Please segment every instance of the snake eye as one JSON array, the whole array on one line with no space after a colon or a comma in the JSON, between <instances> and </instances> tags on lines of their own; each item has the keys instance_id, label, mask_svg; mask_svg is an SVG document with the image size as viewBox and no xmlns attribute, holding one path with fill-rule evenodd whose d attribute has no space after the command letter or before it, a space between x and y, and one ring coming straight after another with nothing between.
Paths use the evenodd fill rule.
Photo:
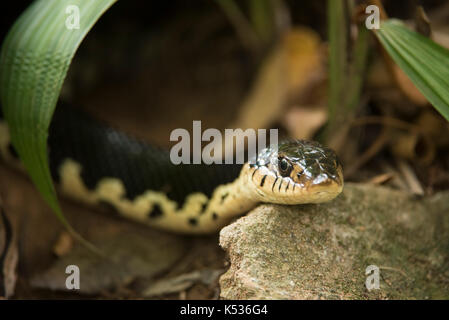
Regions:
<instances>
[{"instance_id":1,"label":"snake eye","mask_svg":"<svg viewBox=\"0 0 449 320\"><path fill-rule=\"evenodd\" d=\"M279 169L282 176L286 176L289 175L292 169L292 167L290 163L284 158L281 158L279 161Z\"/></svg>"}]
</instances>

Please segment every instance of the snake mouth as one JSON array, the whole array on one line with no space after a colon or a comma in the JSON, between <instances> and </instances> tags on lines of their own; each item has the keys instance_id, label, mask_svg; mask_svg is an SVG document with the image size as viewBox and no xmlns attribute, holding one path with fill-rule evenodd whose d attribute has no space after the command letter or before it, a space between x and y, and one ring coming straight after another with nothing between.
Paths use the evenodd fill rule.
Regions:
<instances>
[{"instance_id":1,"label":"snake mouth","mask_svg":"<svg viewBox=\"0 0 449 320\"><path fill-rule=\"evenodd\" d=\"M290 177L285 177L278 175L267 167L249 167L249 178L255 192L260 201L281 204L288 204L292 205L297 204L326 202L335 198L342 192L344 183L341 167L337 168L338 173L337 177L325 177L325 174L313 180L302 182L295 181Z\"/></svg>"},{"instance_id":2,"label":"snake mouth","mask_svg":"<svg viewBox=\"0 0 449 320\"><path fill-rule=\"evenodd\" d=\"M344 184L342 168L334 152L331 150L322 146L315 142L297 140L281 144L277 150L266 150L260 153L256 163L248 166L249 179L256 194L261 202L269 202L281 204L291 204L316 203L328 201L333 199L341 193Z\"/></svg>"}]
</instances>

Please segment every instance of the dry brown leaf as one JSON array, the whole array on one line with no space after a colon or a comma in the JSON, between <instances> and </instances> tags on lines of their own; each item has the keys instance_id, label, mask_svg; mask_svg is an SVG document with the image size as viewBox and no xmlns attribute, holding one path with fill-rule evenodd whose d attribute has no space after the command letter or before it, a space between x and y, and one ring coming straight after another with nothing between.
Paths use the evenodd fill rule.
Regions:
<instances>
[{"instance_id":1,"label":"dry brown leaf","mask_svg":"<svg viewBox=\"0 0 449 320\"><path fill-rule=\"evenodd\" d=\"M299 95L307 88L317 81L322 76L323 64L321 57L321 43L318 35L312 30L305 28L296 28L287 32L280 43L268 56L263 63L251 89L248 95L241 106L239 114L232 127L245 129L250 128L258 129L267 127L279 118L282 110L285 106L290 95Z\"/></svg>"},{"instance_id":2,"label":"dry brown leaf","mask_svg":"<svg viewBox=\"0 0 449 320\"><path fill-rule=\"evenodd\" d=\"M394 173L388 172L390 173L384 173L373 177L366 182L368 184L380 185L385 183L394 177Z\"/></svg>"},{"instance_id":3,"label":"dry brown leaf","mask_svg":"<svg viewBox=\"0 0 449 320\"><path fill-rule=\"evenodd\" d=\"M60 257L65 255L69 253L73 247L74 242L72 237L69 232L63 231L60 235L53 249L53 253L54 252L56 256Z\"/></svg>"},{"instance_id":4,"label":"dry brown leaf","mask_svg":"<svg viewBox=\"0 0 449 320\"><path fill-rule=\"evenodd\" d=\"M408 185L403 176L398 170L398 169L393 167L388 163L384 162L380 165L382 165L382 171L386 172L387 174L389 173L393 176L390 180L391 185L395 187L400 190L409 191L409 189Z\"/></svg>"},{"instance_id":5,"label":"dry brown leaf","mask_svg":"<svg viewBox=\"0 0 449 320\"><path fill-rule=\"evenodd\" d=\"M433 33L433 40L442 46L448 49L449 49L449 34L447 29L445 30L434 30Z\"/></svg>"},{"instance_id":6,"label":"dry brown leaf","mask_svg":"<svg viewBox=\"0 0 449 320\"><path fill-rule=\"evenodd\" d=\"M151 297L160 296L172 293L181 292L185 291L196 283L201 283L208 286L214 283L218 278L222 273L223 275L224 270L202 270L200 271L196 271L189 273L166 279L159 280L151 285L151 286L144 290L143 295L146 297Z\"/></svg>"},{"instance_id":7,"label":"dry brown leaf","mask_svg":"<svg viewBox=\"0 0 449 320\"><path fill-rule=\"evenodd\" d=\"M422 94L415 86L413 83L405 74L395 63L383 47L379 46L382 53L382 56L390 71L394 78L397 85L407 98L416 104L421 106L425 106L429 104L426 98ZM374 0L371 2L380 8L381 20L387 19L388 17L384 8L380 0ZM422 20L424 20L423 11L420 16Z\"/></svg>"},{"instance_id":8,"label":"dry brown leaf","mask_svg":"<svg viewBox=\"0 0 449 320\"><path fill-rule=\"evenodd\" d=\"M396 158L409 160L418 162L424 165L430 164L434 159L436 155L436 148L434 142L427 137L426 135L414 133L396 133L392 138L392 142L390 145L390 151L394 154Z\"/></svg>"},{"instance_id":9,"label":"dry brown leaf","mask_svg":"<svg viewBox=\"0 0 449 320\"><path fill-rule=\"evenodd\" d=\"M438 114L433 110L427 110L421 113L416 121L417 126L427 135L430 137L432 143L437 147L444 147L449 145L449 124L442 116Z\"/></svg>"},{"instance_id":10,"label":"dry brown leaf","mask_svg":"<svg viewBox=\"0 0 449 320\"><path fill-rule=\"evenodd\" d=\"M18 248L16 238L11 222L1 206L0 202L0 299L8 299L14 294L17 278Z\"/></svg>"},{"instance_id":11,"label":"dry brown leaf","mask_svg":"<svg viewBox=\"0 0 449 320\"><path fill-rule=\"evenodd\" d=\"M327 118L327 109L324 107L313 108L301 107L296 107L291 109L287 112L283 118L283 124L289 132L289 136L299 139L311 139L319 128L326 122Z\"/></svg>"},{"instance_id":12,"label":"dry brown leaf","mask_svg":"<svg viewBox=\"0 0 449 320\"><path fill-rule=\"evenodd\" d=\"M310 86L311 83L321 79L324 75L324 71L321 41L317 33L310 29L306 28L296 28L285 34L283 41L283 47L287 54L288 80L289 92L296 95L300 91Z\"/></svg>"},{"instance_id":13,"label":"dry brown leaf","mask_svg":"<svg viewBox=\"0 0 449 320\"><path fill-rule=\"evenodd\" d=\"M186 243L183 237L157 232L150 229L144 232L123 231L96 239L92 241L108 259L94 254L83 246L77 246L68 254L60 259L48 270L42 274L37 275L31 280L31 285L37 288L66 291L66 279L68 275L65 272L67 265L77 265L80 271L80 289L76 292L84 294L96 294L126 286L139 277L150 278L168 269L183 256L186 249Z\"/></svg>"},{"instance_id":14,"label":"dry brown leaf","mask_svg":"<svg viewBox=\"0 0 449 320\"><path fill-rule=\"evenodd\" d=\"M424 190L415 173L409 164L402 160L398 160L398 167L406 182L409 188L409 191L414 194L419 195L424 195Z\"/></svg>"},{"instance_id":15,"label":"dry brown leaf","mask_svg":"<svg viewBox=\"0 0 449 320\"><path fill-rule=\"evenodd\" d=\"M431 25L429 19L422 6L418 6L416 10L414 21L415 20L416 29L417 32L425 36L426 37L432 38L432 30Z\"/></svg>"},{"instance_id":16,"label":"dry brown leaf","mask_svg":"<svg viewBox=\"0 0 449 320\"><path fill-rule=\"evenodd\" d=\"M429 104L427 100L424 96L416 87L406 74L395 64L391 66L393 74L397 84L401 90L406 96L409 99L416 104L420 106L426 106ZM392 61L388 63L393 63Z\"/></svg>"}]
</instances>

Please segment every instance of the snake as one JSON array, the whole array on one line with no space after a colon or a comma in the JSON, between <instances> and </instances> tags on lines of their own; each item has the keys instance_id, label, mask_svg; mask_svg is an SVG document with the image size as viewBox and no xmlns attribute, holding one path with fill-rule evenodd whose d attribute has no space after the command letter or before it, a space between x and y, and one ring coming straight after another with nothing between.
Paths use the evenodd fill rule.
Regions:
<instances>
[{"instance_id":1,"label":"snake","mask_svg":"<svg viewBox=\"0 0 449 320\"><path fill-rule=\"evenodd\" d=\"M128 134L100 121L70 105L62 104L56 108L49 131L48 145L50 170L55 183L62 194L92 206L102 206L120 215L151 226L172 232L186 234L204 234L216 232L236 218L248 212L259 204L264 203L287 205L314 204L332 200L342 192L344 182L342 168L334 151L313 141L289 139L258 151L255 159L242 164L172 164L168 151ZM11 143L7 124L0 114L0 155L8 163L20 168L20 161Z\"/></svg>"}]
</instances>

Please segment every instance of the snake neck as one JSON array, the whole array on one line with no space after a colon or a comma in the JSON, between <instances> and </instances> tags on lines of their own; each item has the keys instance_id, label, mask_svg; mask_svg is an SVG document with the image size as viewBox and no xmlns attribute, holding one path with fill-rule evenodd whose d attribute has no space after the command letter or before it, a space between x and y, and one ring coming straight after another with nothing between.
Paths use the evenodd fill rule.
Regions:
<instances>
[{"instance_id":1,"label":"snake neck","mask_svg":"<svg viewBox=\"0 0 449 320\"><path fill-rule=\"evenodd\" d=\"M237 179L230 183L218 186L212 195L206 210L206 215L203 222L206 228L207 222L207 215L211 215L210 216L216 225L218 221L223 222L223 224L218 223L218 230L223 226L229 223L229 221L236 217L244 214L256 206L260 202L255 194L255 192L251 187L252 184L248 184L250 177L250 172L249 165L245 163Z\"/></svg>"},{"instance_id":2,"label":"snake neck","mask_svg":"<svg viewBox=\"0 0 449 320\"><path fill-rule=\"evenodd\" d=\"M210 197L201 192L196 192L187 196L183 204L179 204L168 197L164 192L149 190L132 199L125 197L126 190L120 179L112 178L104 178L93 190L86 187L81 177L82 167L76 162L70 159L64 162L60 170L61 181L59 186L61 191L71 197L94 206L106 205L108 208L112 208L122 216L157 228L177 233L192 234L204 234L217 232L234 218L245 213L256 206L258 202L247 182L248 178L249 168L247 164L243 167L239 176L233 182L220 185L216 188Z\"/></svg>"},{"instance_id":3,"label":"snake neck","mask_svg":"<svg viewBox=\"0 0 449 320\"><path fill-rule=\"evenodd\" d=\"M177 210L166 210L162 219L158 221L151 221L150 224L159 228L179 233L198 234L204 234L217 232L235 218L244 214L255 207L259 202L255 196L254 191L248 186L249 172L250 172L248 164L244 164L239 176L233 182L220 185L215 189L210 198L208 198L202 193L195 193L188 196L183 206Z\"/></svg>"}]
</instances>

